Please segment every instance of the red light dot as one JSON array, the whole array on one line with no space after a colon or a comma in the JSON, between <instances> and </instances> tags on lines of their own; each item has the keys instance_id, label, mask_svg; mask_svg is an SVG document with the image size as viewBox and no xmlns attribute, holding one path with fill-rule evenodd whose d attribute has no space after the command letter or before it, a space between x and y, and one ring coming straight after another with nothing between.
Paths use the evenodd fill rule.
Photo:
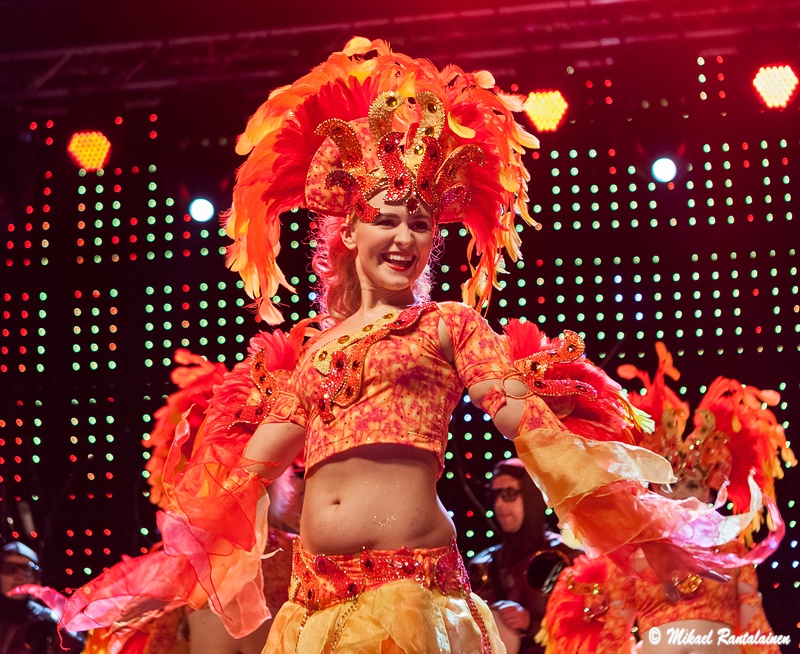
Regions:
<instances>
[{"instance_id":1,"label":"red light dot","mask_svg":"<svg viewBox=\"0 0 800 654\"><path fill-rule=\"evenodd\" d=\"M152 139L158 138L157 137L157 132L154 130L149 133L149 137Z\"/></svg>"},{"instance_id":2,"label":"red light dot","mask_svg":"<svg viewBox=\"0 0 800 654\"><path fill-rule=\"evenodd\" d=\"M758 334L760 334L762 330L761 326L757 326L755 329L755 332Z\"/></svg>"},{"instance_id":3,"label":"red light dot","mask_svg":"<svg viewBox=\"0 0 800 654\"><path fill-rule=\"evenodd\" d=\"M51 137L47 137L45 141L45 144L48 145L48 146L53 144L53 138Z\"/></svg>"},{"instance_id":4,"label":"red light dot","mask_svg":"<svg viewBox=\"0 0 800 654\"><path fill-rule=\"evenodd\" d=\"M726 95L724 91L720 91L719 93L719 97L722 99L723 99L727 96Z\"/></svg>"},{"instance_id":5,"label":"red light dot","mask_svg":"<svg viewBox=\"0 0 800 654\"><path fill-rule=\"evenodd\" d=\"M613 99L610 97L606 97L605 99L605 103L608 105L612 104L613 103Z\"/></svg>"},{"instance_id":6,"label":"red light dot","mask_svg":"<svg viewBox=\"0 0 800 654\"><path fill-rule=\"evenodd\" d=\"M612 85L612 84L611 80L607 79L604 82L604 84L606 88L610 88Z\"/></svg>"},{"instance_id":7,"label":"red light dot","mask_svg":"<svg viewBox=\"0 0 800 654\"><path fill-rule=\"evenodd\" d=\"M183 310L187 310L190 308L190 304L186 302L182 303L182 308Z\"/></svg>"},{"instance_id":8,"label":"red light dot","mask_svg":"<svg viewBox=\"0 0 800 654\"><path fill-rule=\"evenodd\" d=\"M593 88L593 83L591 81L587 81L586 83L586 87L589 88Z\"/></svg>"},{"instance_id":9,"label":"red light dot","mask_svg":"<svg viewBox=\"0 0 800 654\"><path fill-rule=\"evenodd\" d=\"M150 122L156 122L158 118L156 114L151 114L149 117Z\"/></svg>"},{"instance_id":10,"label":"red light dot","mask_svg":"<svg viewBox=\"0 0 800 654\"><path fill-rule=\"evenodd\" d=\"M137 226L138 222L137 218L133 217L130 220L130 224L135 226L136 224Z\"/></svg>"},{"instance_id":11,"label":"red light dot","mask_svg":"<svg viewBox=\"0 0 800 654\"><path fill-rule=\"evenodd\" d=\"M36 122L31 122L29 126L30 129L32 130L36 130L38 126Z\"/></svg>"},{"instance_id":12,"label":"red light dot","mask_svg":"<svg viewBox=\"0 0 800 654\"><path fill-rule=\"evenodd\" d=\"M742 149L744 150L748 150L749 147L747 142L743 142L742 145Z\"/></svg>"},{"instance_id":13,"label":"red light dot","mask_svg":"<svg viewBox=\"0 0 800 654\"><path fill-rule=\"evenodd\" d=\"M753 296L758 296L759 294L759 290L754 288L752 292Z\"/></svg>"},{"instance_id":14,"label":"red light dot","mask_svg":"<svg viewBox=\"0 0 800 654\"><path fill-rule=\"evenodd\" d=\"M132 167L131 171L133 174L137 174L141 171L140 170L138 166L133 166L135 167Z\"/></svg>"},{"instance_id":15,"label":"red light dot","mask_svg":"<svg viewBox=\"0 0 800 654\"><path fill-rule=\"evenodd\" d=\"M82 297L82 293L80 290L76 290L75 293L75 297L79 299L80 298Z\"/></svg>"},{"instance_id":16,"label":"red light dot","mask_svg":"<svg viewBox=\"0 0 800 654\"><path fill-rule=\"evenodd\" d=\"M48 204L44 204L46 205L43 205L42 209L44 213L49 213L50 211L50 207Z\"/></svg>"},{"instance_id":17,"label":"red light dot","mask_svg":"<svg viewBox=\"0 0 800 654\"><path fill-rule=\"evenodd\" d=\"M113 236L112 239L112 243L114 244L118 244L120 240L118 236Z\"/></svg>"},{"instance_id":18,"label":"red light dot","mask_svg":"<svg viewBox=\"0 0 800 654\"><path fill-rule=\"evenodd\" d=\"M184 239L189 239L191 235L192 234L188 231L185 231L183 234Z\"/></svg>"},{"instance_id":19,"label":"red light dot","mask_svg":"<svg viewBox=\"0 0 800 654\"><path fill-rule=\"evenodd\" d=\"M465 454L465 458L468 459L474 458L472 452L468 452Z\"/></svg>"},{"instance_id":20,"label":"red light dot","mask_svg":"<svg viewBox=\"0 0 800 654\"><path fill-rule=\"evenodd\" d=\"M544 304L545 302L545 298L541 296L537 299L538 304Z\"/></svg>"},{"instance_id":21,"label":"red light dot","mask_svg":"<svg viewBox=\"0 0 800 654\"><path fill-rule=\"evenodd\" d=\"M118 125L122 124L123 120L124 119L120 116L117 116L115 119L114 123Z\"/></svg>"},{"instance_id":22,"label":"red light dot","mask_svg":"<svg viewBox=\"0 0 800 654\"><path fill-rule=\"evenodd\" d=\"M137 242L137 239L136 235L131 235L129 238L130 242L133 243Z\"/></svg>"},{"instance_id":23,"label":"red light dot","mask_svg":"<svg viewBox=\"0 0 800 654\"><path fill-rule=\"evenodd\" d=\"M468 510L466 514L467 517L473 517L474 513L472 510Z\"/></svg>"},{"instance_id":24,"label":"red light dot","mask_svg":"<svg viewBox=\"0 0 800 654\"><path fill-rule=\"evenodd\" d=\"M49 120L46 122L46 126L48 129L53 127L54 125L53 121L51 120Z\"/></svg>"},{"instance_id":25,"label":"red light dot","mask_svg":"<svg viewBox=\"0 0 800 654\"><path fill-rule=\"evenodd\" d=\"M190 254L190 250L184 250L183 252L183 256L185 257L189 257L191 253Z\"/></svg>"},{"instance_id":26,"label":"red light dot","mask_svg":"<svg viewBox=\"0 0 800 654\"><path fill-rule=\"evenodd\" d=\"M51 171L46 171L44 176L46 180L47 179L51 179L52 177L53 176Z\"/></svg>"},{"instance_id":27,"label":"red light dot","mask_svg":"<svg viewBox=\"0 0 800 654\"><path fill-rule=\"evenodd\" d=\"M467 266L465 265L461 265L460 268L460 272L464 273L467 272Z\"/></svg>"},{"instance_id":28,"label":"red light dot","mask_svg":"<svg viewBox=\"0 0 800 654\"><path fill-rule=\"evenodd\" d=\"M114 172L114 174L118 176L122 174L122 169L120 168L116 168Z\"/></svg>"},{"instance_id":29,"label":"red light dot","mask_svg":"<svg viewBox=\"0 0 800 654\"><path fill-rule=\"evenodd\" d=\"M532 158L535 159L535 160L540 158L540 154L538 151L534 151L532 154Z\"/></svg>"},{"instance_id":30,"label":"red light dot","mask_svg":"<svg viewBox=\"0 0 800 654\"><path fill-rule=\"evenodd\" d=\"M34 208L32 206L28 205L26 208L26 213L31 214L34 212ZM13 226L10 225L9 227L9 231L13 231Z\"/></svg>"},{"instance_id":31,"label":"red light dot","mask_svg":"<svg viewBox=\"0 0 800 654\"><path fill-rule=\"evenodd\" d=\"M723 57L721 56L717 56L716 59L716 63L720 64L723 63Z\"/></svg>"},{"instance_id":32,"label":"red light dot","mask_svg":"<svg viewBox=\"0 0 800 654\"><path fill-rule=\"evenodd\" d=\"M616 155L616 153L615 149L609 149L608 154L611 158L612 157Z\"/></svg>"},{"instance_id":33,"label":"red light dot","mask_svg":"<svg viewBox=\"0 0 800 654\"><path fill-rule=\"evenodd\" d=\"M189 285L185 284L182 287L182 291L185 292L189 292L190 288Z\"/></svg>"},{"instance_id":34,"label":"red light dot","mask_svg":"<svg viewBox=\"0 0 800 654\"><path fill-rule=\"evenodd\" d=\"M754 215L752 214L748 214L747 218L748 222L753 222L754 220Z\"/></svg>"},{"instance_id":35,"label":"red light dot","mask_svg":"<svg viewBox=\"0 0 800 654\"><path fill-rule=\"evenodd\" d=\"M609 173L612 174L616 174L617 170L616 167L613 166L609 168Z\"/></svg>"},{"instance_id":36,"label":"red light dot","mask_svg":"<svg viewBox=\"0 0 800 654\"><path fill-rule=\"evenodd\" d=\"M743 167L745 168L749 168L750 166L750 164L748 160L744 160L743 163Z\"/></svg>"}]
</instances>

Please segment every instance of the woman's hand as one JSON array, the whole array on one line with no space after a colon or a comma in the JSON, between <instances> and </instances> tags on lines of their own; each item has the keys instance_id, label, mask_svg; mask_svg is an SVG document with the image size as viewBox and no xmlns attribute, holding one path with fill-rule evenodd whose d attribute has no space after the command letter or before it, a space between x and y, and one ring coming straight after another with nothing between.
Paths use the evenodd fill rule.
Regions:
<instances>
[{"instance_id":1,"label":"woman's hand","mask_svg":"<svg viewBox=\"0 0 800 654\"><path fill-rule=\"evenodd\" d=\"M493 604L492 607L498 614L505 625L512 629L515 629L521 632L527 632L531 625L531 617L529 612L518 603L506 600L502 600Z\"/></svg>"}]
</instances>

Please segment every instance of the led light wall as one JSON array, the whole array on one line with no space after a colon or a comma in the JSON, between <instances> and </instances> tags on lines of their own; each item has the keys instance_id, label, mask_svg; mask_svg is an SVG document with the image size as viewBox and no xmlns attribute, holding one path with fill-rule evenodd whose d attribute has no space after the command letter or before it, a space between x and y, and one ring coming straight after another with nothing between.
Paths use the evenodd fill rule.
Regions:
<instances>
[{"instance_id":1,"label":"led light wall","mask_svg":"<svg viewBox=\"0 0 800 654\"><path fill-rule=\"evenodd\" d=\"M3 214L0 350L0 464L4 537L24 539L42 549L49 584L73 589L122 557L144 552L159 541L144 468L151 451L142 442L153 427L152 414L174 388L168 379L175 349L183 347L231 367L241 359L257 326L237 276L224 268L225 238L218 222L197 223L187 215L188 201L200 194L222 208L229 202L233 171L240 162L231 145L255 102L236 115L220 111L189 121L186 108L167 104L159 111L112 111L90 126L77 117L28 120L18 126L30 151L32 190L19 197L22 210ZM584 335L590 357L615 377L617 366L627 362L651 373L656 368L655 341L664 341L683 376L673 387L694 407L718 374L782 393L775 412L791 440L800 426L800 383L795 364L800 346L798 285L797 186L800 175L800 126L796 105L769 115L752 93L750 62L693 56L671 63L670 74L648 79L622 65L564 68L562 91L570 106L558 131L541 135L543 148L526 159L531 175L531 210L542 229L520 225L524 260L505 262L506 272L486 317L498 331L511 318L527 318L553 338L567 327ZM492 467L515 451L466 396L450 425L450 445L439 491L459 530L459 544L468 557L498 540L490 508L482 504ZM800 593L798 562L798 470L790 470L776 486L788 533L777 555L759 569L767 612L776 631L800 639L792 610ZM308 215L301 211L285 215L280 265L298 293L280 292L278 300L289 323L314 314L314 279L309 263ZM433 298L457 300L467 273L467 230L448 224ZM76 167L65 151L72 133L89 128L103 132L112 144L106 167L91 173ZM677 163L676 179L666 183L651 178L650 166L663 155ZM506 88L526 80L498 79Z\"/></svg>"}]
</instances>

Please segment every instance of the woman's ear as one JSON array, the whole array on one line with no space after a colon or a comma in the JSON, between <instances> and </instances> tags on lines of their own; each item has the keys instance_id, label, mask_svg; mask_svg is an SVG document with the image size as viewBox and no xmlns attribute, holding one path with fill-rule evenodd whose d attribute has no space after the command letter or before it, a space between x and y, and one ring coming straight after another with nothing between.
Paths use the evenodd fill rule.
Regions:
<instances>
[{"instance_id":1,"label":"woman's ear","mask_svg":"<svg viewBox=\"0 0 800 654\"><path fill-rule=\"evenodd\" d=\"M350 250L354 250L357 248L354 235L355 224L356 220L343 222L339 229L342 241L346 248Z\"/></svg>"}]
</instances>

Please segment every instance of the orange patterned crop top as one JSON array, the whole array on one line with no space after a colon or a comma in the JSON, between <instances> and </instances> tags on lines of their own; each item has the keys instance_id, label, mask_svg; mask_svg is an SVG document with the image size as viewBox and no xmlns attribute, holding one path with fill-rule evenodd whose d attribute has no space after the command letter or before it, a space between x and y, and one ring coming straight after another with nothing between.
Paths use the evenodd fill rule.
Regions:
<instances>
[{"instance_id":1,"label":"orange patterned crop top","mask_svg":"<svg viewBox=\"0 0 800 654\"><path fill-rule=\"evenodd\" d=\"M323 332L303 346L298 365L290 378L288 390L296 396L297 402L288 419L306 429L305 459L307 470L336 453L375 443L400 444L433 452L439 460L439 474L443 470L449 420L465 389L481 381L501 378L513 368L501 339L477 312L463 304L451 302L437 304L431 302L408 309L396 320L385 325L385 332L357 340L352 334L336 340L347 342L346 346L327 341ZM440 344L438 326L440 318L445 322L455 354L453 364L446 360ZM284 411L276 410L266 421L272 422Z\"/></svg>"}]
</instances>

